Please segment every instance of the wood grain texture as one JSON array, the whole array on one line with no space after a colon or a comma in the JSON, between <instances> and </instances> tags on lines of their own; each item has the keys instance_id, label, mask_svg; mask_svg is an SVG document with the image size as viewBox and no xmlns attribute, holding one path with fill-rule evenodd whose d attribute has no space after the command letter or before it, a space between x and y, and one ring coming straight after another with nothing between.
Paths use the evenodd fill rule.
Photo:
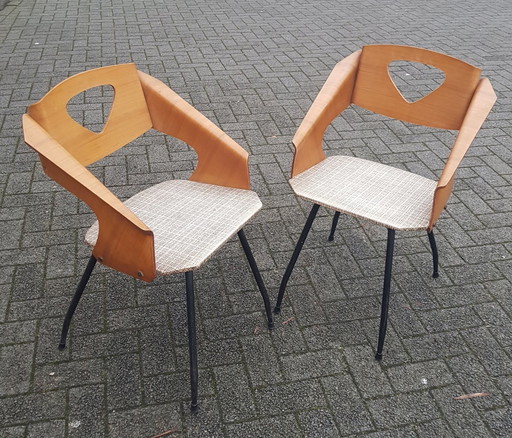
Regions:
<instances>
[{"instance_id":1,"label":"wood grain texture","mask_svg":"<svg viewBox=\"0 0 512 438\"><path fill-rule=\"evenodd\" d=\"M92 174L85 167L120 148L153 127L188 143L198 153L198 164L190 179L194 181L244 189L249 189L248 153L225 133L160 81L142 72L138 72L133 64L125 64L86 71L65 80L52 89L40 101L28 107L28 114L23 115L23 129L26 143L38 152L46 174L86 203L96 214L99 224L99 235L92 253L100 262L121 272L146 281L152 281L156 275L154 243L154 233ZM88 89L104 85L111 85L114 89L114 99L110 114L102 132L96 133L85 128L71 118L67 111L67 104L72 97Z\"/></svg>"},{"instance_id":2,"label":"wood grain texture","mask_svg":"<svg viewBox=\"0 0 512 438\"><path fill-rule=\"evenodd\" d=\"M429 50L412 47L388 45L370 45L363 48L356 81L353 93L353 103L374 112L396 119L426 126L447 129L459 129L464 118L465 113L480 78L480 69L450 56ZM409 102L403 97L390 76L388 67L391 62L400 60L413 61L432 66L441 70L445 73L445 80L436 90L415 102Z\"/></svg>"},{"instance_id":3,"label":"wood grain texture","mask_svg":"<svg viewBox=\"0 0 512 438\"><path fill-rule=\"evenodd\" d=\"M28 114L35 120L60 144L64 147L83 165L88 165L106 156L130 142L151 128L151 121L136 69L135 64L123 64L95 69L80 73L65 80L52 89L38 102L28 107ZM72 97L88 89L106 85L111 85L114 89L114 99L109 116L102 132L96 133L85 128L74 120L67 112L67 104Z\"/></svg>"},{"instance_id":4,"label":"wood grain texture","mask_svg":"<svg viewBox=\"0 0 512 438\"><path fill-rule=\"evenodd\" d=\"M428 50L413 47L385 45L372 45L354 53L337 64L329 76L300 125L293 139L295 150L292 168L292 178L325 159L325 154L322 149L322 142L325 129L350 103L389 117L413 123L436 128L458 130L459 132L435 191L431 216L427 229L432 229L449 198L454 184L456 170L469 147L496 101L496 95L488 79L480 78L480 69L450 56ZM445 81L433 92L414 102L409 102L403 97L391 78L388 67L391 62L401 60L417 62L438 68L445 73Z\"/></svg>"},{"instance_id":5,"label":"wood grain texture","mask_svg":"<svg viewBox=\"0 0 512 438\"><path fill-rule=\"evenodd\" d=\"M323 160L325 156L322 146L323 135L326 129L333 120L337 116L352 103L352 92L356 77L361 51L357 51L338 63L329 76L300 125L293 139L295 150L292 168L292 178L305 170Z\"/></svg>"},{"instance_id":6,"label":"wood grain texture","mask_svg":"<svg viewBox=\"0 0 512 438\"><path fill-rule=\"evenodd\" d=\"M244 189L250 189L248 166L248 153L239 145L218 127L162 82L140 71L139 75L154 129L177 138L185 142L195 150L198 156L198 165L189 179L194 181Z\"/></svg>"},{"instance_id":7,"label":"wood grain texture","mask_svg":"<svg viewBox=\"0 0 512 438\"><path fill-rule=\"evenodd\" d=\"M482 78L479 83L473 96L466 113L459 132L457 136L438 183L434 197L433 209L428 229L432 229L446 204L451 193L455 177L456 171L459 165L488 115L496 101L497 97L490 82L487 78Z\"/></svg>"},{"instance_id":8,"label":"wood grain texture","mask_svg":"<svg viewBox=\"0 0 512 438\"><path fill-rule=\"evenodd\" d=\"M51 178L82 200L94 211L99 222L99 235L98 240L93 250L93 254L100 262L121 272L146 281L152 281L156 275L153 233L113 194L74 157L59 143L54 139L30 116L25 114L23 118L23 124L24 136L26 143L38 152L45 172Z\"/></svg>"}]
</instances>

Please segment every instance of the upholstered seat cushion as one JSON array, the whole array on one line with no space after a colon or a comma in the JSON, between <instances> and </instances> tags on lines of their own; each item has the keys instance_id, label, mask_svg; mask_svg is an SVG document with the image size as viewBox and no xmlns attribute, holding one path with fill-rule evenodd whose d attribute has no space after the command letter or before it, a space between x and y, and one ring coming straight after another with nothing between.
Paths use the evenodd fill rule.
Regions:
<instances>
[{"instance_id":1,"label":"upholstered seat cushion","mask_svg":"<svg viewBox=\"0 0 512 438\"><path fill-rule=\"evenodd\" d=\"M126 206L138 216L154 233L156 269L158 274L165 275L197 269L225 242L240 230L243 226L262 206L257 194L248 190L230 188L184 180L172 180L158 184L139 193L124 202ZM98 234L98 221L87 232L85 238L87 244L94 247Z\"/></svg>"},{"instance_id":2,"label":"upholstered seat cushion","mask_svg":"<svg viewBox=\"0 0 512 438\"><path fill-rule=\"evenodd\" d=\"M298 196L316 203L360 218L364 218L389 228L397 230L412 230L427 229L432 209L434 191L436 187L436 181L396 168L367 160L345 156L333 156L326 159L290 180L291 187Z\"/></svg>"}]
</instances>

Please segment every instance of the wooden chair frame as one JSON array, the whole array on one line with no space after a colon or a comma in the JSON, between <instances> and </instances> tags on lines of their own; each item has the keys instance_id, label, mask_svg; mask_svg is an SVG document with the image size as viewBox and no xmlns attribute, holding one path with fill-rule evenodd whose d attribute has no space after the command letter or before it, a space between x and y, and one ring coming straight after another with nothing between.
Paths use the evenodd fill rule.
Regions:
<instances>
[{"instance_id":1,"label":"wooden chair frame","mask_svg":"<svg viewBox=\"0 0 512 438\"><path fill-rule=\"evenodd\" d=\"M458 130L457 136L436 187L427 232L433 255L434 277L438 277L438 255L433 229L452 192L456 170L495 102L496 96L488 79L480 77L479 69L455 58L429 50L406 46L384 45L367 46L345 58L335 66L300 125L293 139L295 150L292 168L292 179L326 158L322 145L325 130L337 116L352 104L395 119L436 128ZM415 102L409 102L403 97L391 78L388 69L390 63L397 60L415 61L435 67L445 72L446 79L436 90ZM388 236L379 339L376 358L381 359L386 331L395 230L388 228ZM274 312L279 314L287 283L320 205L314 204L282 280ZM333 240L340 213L336 211L333 219L329 240Z\"/></svg>"},{"instance_id":2,"label":"wooden chair frame","mask_svg":"<svg viewBox=\"0 0 512 438\"><path fill-rule=\"evenodd\" d=\"M135 64L124 64L87 71L68 78L53 88L38 102L30 106L23 118L24 141L38 153L44 170L47 175L87 204L94 211L99 223L99 234L90 259L67 312L63 327L59 348L64 349L71 319L97 261L116 270L147 282L153 281L157 274L155 263L154 236L151 230L85 167L122 147L152 128L183 141L194 149L198 157L197 165L189 180L197 182L241 189L250 189L247 152L219 128L162 82L136 69ZM72 119L65 108L70 99L87 89L110 84L114 90L114 98L110 114L103 130L98 133L90 131ZM193 278L192 271L187 271L186 276L192 406L193 411L197 408L197 356ZM243 230L239 229L238 235L264 301L269 328L273 327L271 308L267 292Z\"/></svg>"}]
</instances>

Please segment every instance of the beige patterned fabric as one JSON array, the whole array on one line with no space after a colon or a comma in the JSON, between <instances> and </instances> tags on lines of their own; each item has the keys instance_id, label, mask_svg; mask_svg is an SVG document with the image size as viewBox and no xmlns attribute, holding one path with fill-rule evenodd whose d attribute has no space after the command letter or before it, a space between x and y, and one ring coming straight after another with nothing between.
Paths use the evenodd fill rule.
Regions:
<instances>
[{"instance_id":1,"label":"beige patterned fabric","mask_svg":"<svg viewBox=\"0 0 512 438\"><path fill-rule=\"evenodd\" d=\"M358 158L345 156L334 156L326 159L290 180L290 184L298 196L313 202L360 218L364 218L376 223L395 230L414 230L427 229L432 209L434 192L437 182L409 172L389 166Z\"/></svg>"},{"instance_id":2,"label":"beige patterned fabric","mask_svg":"<svg viewBox=\"0 0 512 438\"><path fill-rule=\"evenodd\" d=\"M171 180L159 184L145 190L128 199L125 204L154 232L156 269L158 274L165 275L197 269L225 242L240 230L243 226L262 206L257 194L248 190L230 188L184 180ZM85 242L94 247L98 234L98 221L86 233Z\"/></svg>"}]
</instances>

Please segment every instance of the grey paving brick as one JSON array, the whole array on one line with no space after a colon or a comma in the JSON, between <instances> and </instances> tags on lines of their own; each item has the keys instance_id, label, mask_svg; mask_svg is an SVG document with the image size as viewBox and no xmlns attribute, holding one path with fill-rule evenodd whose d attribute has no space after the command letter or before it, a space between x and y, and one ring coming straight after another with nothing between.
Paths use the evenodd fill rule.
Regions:
<instances>
[{"instance_id":1,"label":"grey paving brick","mask_svg":"<svg viewBox=\"0 0 512 438\"><path fill-rule=\"evenodd\" d=\"M4 371L0 375L0 395L3 396L29 392L32 368L32 364L34 353L34 344L19 344L0 347L0 358L1 356Z\"/></svg>"},{"instance_id":2,"label":"grey paving brick","mask_svg":"<svg viewBox=\"0 0 512 438\"><path fill-rule=\"evenodd\" d=\"M70 351L69 347L62 351L58 350L58 346L60 339L60 333L62 328L63 318L59 317L60 318L47 318L39 322L38 333L36 345L36 363L61 362L69 359L70 355Z\"/></svg>"},{"instance_id":3,"label":"grey paving brick","mask_svg":"<svg viewBox=\"0 0 512 438\"><path fill-rule=\"evenodd\" d=\"M271 435L277 437L299 436L300 430L296 419L291 415L288 416L272 417L261 420L257 420L233 425L227 427L227 437L237 437L241 436L254 438Z\"/></svg>"},{"instance_id":4,"label":"grey paving brick","mask_svg":"<svg viewBox=\"0 0 512 438\"><path fill-rule=\"evenodd\" d=\"M492 396L484 397L479 397L472 402L474 407L480 409L485 409L490 407L503 406L506 402L495 384L494 379L485 372L485 367L473 356L465 355L450 358L447 362L448 366L452 369L454 375L467 394L478 393L488 393Z\"/></svg>"},{"instance_id":5,"label":"grey paving brick","mask_svg":"<svg viewBox=\"0 0 512 438\"><path fill-rule=\"evenodd\" d=\"M281 361L283 366L285 377L290 380L306 379L342 373L346 370L346 366L343 361L343 357L342 352L338 349L332 349L287 356L282 356Z\"/></svg>"},{"instance_id":6,"label":"grey paving brick","mask_svg":"<svg viewBox=\"0 0 512 438\"><path fill-rule=\"evenodd\" d=\"M228 422L241 421L255 417L256 412L256 408L254 403L252 394L249 388L249 383L243 366L237 364L217 367L214 370L216 384L220 397L220 406L223 419Z\"/></svg>"},{"instance_id":7,"label":"grey paving brick","mask_svg":"<svg viewBox=\"0 0 512 438\"><path fill-rule=\"evenodd\" d=\"M495 411L487 413L486 419L490 429L492 430L497 437L505 437L509 435L512 427L512 410L509 408Z\"/></svg>"},{"instance_id":8,"label":"grey paving brick","mask_svg":"<svg viewBox=\"0 0 512 438\"><path fill-rule=\"evenodd\" d=\"M179 405L175 404L164 404L148 407L142 407L120 412L113 412L108 415L109 436L114 437L129 437L152 436L173 430L177 432L182 430L182 426L179 411Z\"/></svg>"},{"instance_id":9,"label":"grey paving brick","mask_svg":"<svg viewBox=\"0 0 512 438\"><path fill-rule=\"evenodd\" d=\"M317 437L319 438L338 437L339 433L333 416L328 409L320 409L312 411L304 411L299 414L299 423L305 437L312 438Z\"/></svg>"},{"instance_id":10,"label":"grey paving brick","mask_svg":"<svg viewBox=\"0 0 512 438\"><path fill-rule=\"evenodd\" d=\"M225 317L221 317L205 321L205 331L208 338L214 338L229 339L240 335L243 336L247 336L251 335L256 327L264 327L263 318L263 313L242 314L236 315L232 315Z\"/></svg>"},{"instance_id":11,"label":"grey paving brick","mask_svg":"<svg viewBox=\"0 0 512 438\"><path fill-rule=\"evenodd\" d=\"M366 341L366 335L361 325L360 321L343 321L333 324L317 325L305 327L302 331L304 337L310 350L318 350L343 347L363 343Z\"/></svg>"},{"instance_id":12,"label":"grey paving brick","mask_svg":"<svg viewBox=\"0 0 512 438\"><path fill-rule=\"evenodd\" d=\"M422 312L422 310L417 310L412 308L413 306L409 303L415 299L411 296L409 301L406 299L403 294L393 294L390 300L390 308L389 313L390 321L394 329L404 337L409 336L423 334L426 330L419 316ZM416 295L412 291L410 295ZM417 288L421 290L421 285Z\"/></svg>"},{"instance_id":13,"label":"grey paving brick","mask_svg":"<svg viewBox=\"0 0 512 438\"><path fill-rule=\"evenodd\" d=\"M7 309L9 304L10 295L11 291L11 285L7 284L3 285L0 285L0 321L3 321L2 322L6 320L7 313Z\"/></svg>"},{"instance_id":14,"label":"grey paving brick","mask_svg":"<svg viewBox=\"0 0 512 438\"><path fill-rule=\"evenodd\" d=\"M65 391L53 391L51 392L39 393L35 394L19 395L12 397L0 399L0 411L4 426L16 425L22 423L63 418L65 410Z\"/></svg>"},{"instance_id":15,"label":"grey paving brick","mask_svg":"<svg viewBox=\"0 0 512 438\"><path fill-rule=\"evenodd\" d=\"M158 404L164 402L187 400L190 404L190 397L189 374L188 370L186 371L169 374L160 374L156 376L148 377L143 379L144 398L150 404ZM200 383L199 394L200 400L204 397L211 396L215 393L214 388L214 383L213 372L208 369L204 370L199 370L199 379Z\"/></svg>"},{"instance_id":16,"label":"grey paving brick","mask_svg":"<svg viewBox=\"0 0 512 438\"><path fill-rule=\"evenodd\" d=\"M393 392L387 376L380 364L375 360L373 351L369 347L355 346L345 348L344 353L350 372L365 398L392 394Z\"/></svg>"},{"instance_id":17,"label":"grey paving brick","mask_svg":"<svg viewBox=\"0 0 512 438\"><path fill-rule=\"evenodd\" d=\"M9 309L9 315L8 319L11 321L18 321L38 319L46 317L54 317L63 315L67 312L65 310L69 304L69 299L60 297L58 298L42 298L33 300L21 301L13 301Z\"/></svg>"},{"instance_id":18,"label":"grey paving brick","mask_svg":"<svg viewBox=\"0 0 512 438\"><path fill-rule=\"evenodd\" d=\"M417 363L394 367L387 370L388 376L392 385L397 391L406 392L448 385L454 382L452 374L444 362L436 360L427 362Z\"/></svg>"},{"instance_id":19,"label":"grey paving brick","mask_svg":"<svg viewBox=\"0 0 512 438\"><path fill-rule=\"evenodd\" d=\"M255 390L255 400L260 412L267 416L273 413L285 414L300 410L324 407L327 405L326 399L319 381L315 380L304 382L295 382L283 384L275 384L271 386Z\"/></svg>"},{"instance_id":20,"label":"grey paving brick","mask_svg":"<svg viewBox=\"0 0 512 438\"><path fill-rule=\"evenodd\" d=\"M125 355L111 357L108 360L107 395L109 408L116 410L129 408L140 405L142 399L141 388L140 363L140 356L133 354Z\"/></svg>"},{"instance_id":21,"label":"grey paving brick","mask_svg":"<svg viewBox=\"0 0 512 438\"><path fill-rule=\"evenodd\" d=\"M403 438L415 438L418 436L412 427L402 427L398 428L394 428L391 430L381 431L364 434L351 435L351 437L356 436L363 436L367 438L392 438L396 437Z\"/></svg>"},{"instance_id":22,"label":"grey paving brick","mask_svg":"<svg viewBox=\"0 0 512 438\"><path fill-rule=\"evenodd\" d=\"M498 342L494 340L488 329L484 327L468 330L463 333L467 344L474 353L476 358L480 359L488 374L492 376L505 375L510 375L512 371L511 367L512 367L507 350L501 350Z\"/></svg>"},{"instance_id":23,"label":"grey paving brick","mask_svg":"<svg viewBox=\"0 0 512 438\"><path fill-rule=\"evenodd\" d=\"M374 400L368 402L368 407L378 427L395 427L399 425L436 419L441 415L432 397L426 392L418 392L420 393L401 394Z\"/></svg>"},{"instance_id":24,"label":"grey paving brick","mask_svg":"<svg viewBox=\"0 0 512 438\"><path fill-rule=\"evenodd\" d=\"M437 301L444 307L455 307L461 304L471 305L472 304L492 301L492 297L485 289L484 284L480 283L473 283L475 284L459 285L451 287L443 287L432 291Z\"/></svg>"},{"instance_id":25,"label":"grey paving brick","mask_svg":"<svg viewBox=\"0 0 512 438\"><path fill-rule=\"evenodd\" d=\"M437 419L429 422L418 424L414 429L419 437L432 438L439 437L443 437L447 438L455 436L450 429L446 422L441 419Z\"/></svg>"},{"instance_id":26,"label":"grey paving brick","mask_svg":"<svg viewBox=\"0 0 512 438\"><path fill-rule=\"evenodd\" d=\"M226 340L212 341L204 343L199 346L199 352L202 362L211 366L227 365L230 364L239 363L243 361L239 340L235 339L228 339ZM178 361L180 359L181 366L185 365L186 360L181 353L178 357ZM188 355L188 350L186 354Z\"/></svg>"},{"instance_id":27,"label":"grey paving brick","mask_svg":"<svg viewBox=\"0 0 512 438\"><path fill-rule=\"evenodd\" d=\"M352 379L349 375L340 375L342 376L330 377L322 379L322 383L328 400L332 408L331 408L340 431L344 434L349 433L353 433L371 430L373 426L371 416L356 387Z\"/></svg>"},{"instance_id":28,"label":"grey paving brick","mask_svg":"<svg viewBox=\"0 0 512 438\"><path fill-rule=\"evenodd\" d=\"M273 332L269 337L265 334L252 337L242 338L241 342L245 360L251 383L255 386L263 386L276 384L284 380L279 363L278 356L272 343Z\"/></svg>"},{"instance_id":29,"label":"grey paving brick","mask_svg":"<svg viewBox=\"0 0 512 438\"><path fill-rule=\"evenodd\" d=\"M17 343L28 342L35 338L36 325L36 321L22 321L18 322L5 323L0 326L0 342L4 345Z\"/></svg>"},{"instance_id":30,"label":"grey paving brick","mask_svg":"<svg viewBox=\"0 0 512 438\"><path fill-rule=\"evenodd\" d=\"M162 373L173 372L176 368L175 360L171 352L171 337L169 332L165 326L146 327L140 331L141 357L142 375L154 375Z\"/></svg>"},{"instance_id":31,"label":"grey paving brick","mask_svg":"<svg viewBox=\"0 0 512 438\"><path fill-rule=\"evenodd\" d=\"M452 386L444 388L432 390L432 394L443 415L455 436L464 436L471 434L478 436L489 436L490 433L485 424L474 408L471 400L455 400L452 398L465 394L465 391L459 386Z\"/></svg>"},{"instance_id":32,"label":"grey paving brick","mask_svg":"<svg viewBox=\"0 0 512 438\"><path fill-rule=\"evenodd\" d=\"M202 398L200 408L196 414L192 415L185 415L184 423L184 428L186 428L186 436L199 438L206 436L214 438L225 436L223 427L222 425L220 412L217 404L213 398ZM188 403L182 408L184 410L189 408Z\"/></svg>"},{"instance_id":33,"label":"grey paving brick","mask_svg":"<svg viewBox=\"0 0 512 438\"><path fill-rule=\"evenodd\" d=\"M341 321L352 321L371 317L375 317L379 315L379 306L376 298L372 297L364 297L366 298L361 298L349 300L343 300L330 303L330 304L324 308L330 322Z\"/></svg>"},{"instance_id":34,"label":"grey paving brick","mask_svg":"<svg viewBox=\"0 0 512 438\"><path fill-rule=\"evenodd\" d=\"M104 305L104 294L101 292L95 293L85 293L80 301L80 311L73 319L73 325L72 332L73 334L82 335L101 332L105 326L105 315L103 311Z\"/></svg>"},{"instance_id":35,"label":"grey paving brick","mask_svg":"<svg viewBox=\"0 0 512 438\"><path fill-rule=\"evenodd\" d=\"M72 356L74 360L88 358L111 356L134 352L139 350L139 339L135 330L130 330L126 331L119 331L81 336L71 336L70 343L72 351Z\"/></svg>"},{"instance_id":36,"label":"grey paving brick","mask_svg":"<svg viewBox=\"0 0 512 438\"><path fill-rule=\"evenodd\" d=\"M98 383L104 382L103 369L103 361L99 359L90 359L90 360L66 362L35 367L33 386L36 391L40 391L44 389L48 389L52 390Z\"/></svg>"},{"instance_id":37,"label":"grey paving brick","mask_svg":"<svg viewBox=\"0 0 512 438\"><path fill-rule=\"evenodd\" d=\"M53 420L51 421L47 421L30 424L27 428L27 434L26 436L31 438L44 437L61 436L65 434L65 420Z\"/></svg>"},{"instance_id":38,"label":"grey paving brick","mask_svg":"<svg viewBox=\"0 0 512 438\"><path fill-rule=\"evenodd\" d=\"M2 433L2 436L6 438L17 438L23 436L24 436L26 427L24 426L15 426L11 427L3 428L0 429L0 433Z\"/></svg>"},{"instance_id":39,"label":"grey paving brick","mask_svg":"<svg viewBox=\"0 0 512 438\"><path fill-rule=\"evenodd\" d=\"M471 307L454 307L450 308L421 312L419 315L428 332L432 332L447 331L457 329L462 329L474 327L482 325L482 321Z\"/></svg>"},{"instance_id":40,"label":"grey paving brick","mask_svg":"<svg viewBox=\"0 0 512 438\"><path fill-rule=\"evenodd\" d=\"M468 348L464 341L464 339L460 334L455 331L451 332L443 332L403 339L403 343L412 358L416 361L429 360L457 355L467 352Z\"/></svg>"},{"instance_id":41,"label":"grey paving brick","mask_svg":"<svg viewBox=\"0 0 512 438\"><path fill-rule=\"evenodd\" d=\"M294 322L295 318L291 312L290 314L290 309L283 309L278 317L275 318L276 327L272 333L272 339L276 350L279 355L286 355L296 353L302 353L307 351L307 346L299 326Z\"/></svg>"},{"instance_id":42,"label":"grey paving brick","mask_svg":"<svg viewBox=\"0 0 512 438\"><path fill-rule=\"evenodd\" d=\"M107 325L111 330L132 329L146 327L152 327L158 325L164 325L166 320L166 307L161 305L159 306L137 307L133 308L110 311L107 316Z\"/></svg>"},{"instance_id":43,"label":"grey paving brick","mask_svg":"<svg viewBox=\"0 0 512 438\"><path fill-rule=\"evenodd\" d=\"M71 389L69 393L69 402L70 410L68 422L68 435L74 437L102 437L107 436L107 420L105 392L104 385L96 385L92 386L88 385Z\"/></svg>"},{"instance_id":44,"label":"grey paving brick","mask_svg":"<svg viewBox=\"0 0 512 438\"><path fill-rule=\"evenodd\" d=\"M409 307L417 311L421 311L434 308L438 306L438 303L432 295L432 284L435 280L431 276L431 272L425 275L419 275L413 272L402 273L398 273L394 276L396 284L398 285L400 289L406 292L408 298L407 303L400 303L402 308L406 309ZM424 266L425 270L429 269L431 266Z\"/></svg>"},{"instance_id":45,"label":"grey paving brick","mask_svg":"<svg viewBox=\"0 0 512 438\"><path fill-rule=\"evenodd\" d=\"M314 293L309 290L311 286L307 286L295 286L293 292L289 296L289 301L290 301L297 319L299 325L306 325L326 323L327 319L320 303L320 299Z\"/></svg>"}]
</instances>

